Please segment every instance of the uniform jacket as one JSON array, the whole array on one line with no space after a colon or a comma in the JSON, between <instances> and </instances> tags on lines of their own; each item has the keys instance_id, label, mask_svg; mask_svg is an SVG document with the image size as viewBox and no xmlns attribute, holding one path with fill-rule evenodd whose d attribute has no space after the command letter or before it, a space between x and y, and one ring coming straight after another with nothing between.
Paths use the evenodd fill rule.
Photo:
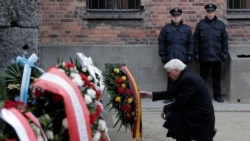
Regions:
<instances>
[{"instance_id":1,"label":"uniform jacket","mask_svg":"<svg viewBox=\"0 0 250 141\"><path fill-rule=\"evenodd\" d=\"M178 79L173 82L173 87L172 91L153 92L153 101L167 99L171 98L175 98L175 101L170 105L164 106L164 112L170 112L163 126L169 130L169 132L174 133L174 135L184 137L190 139L197 140L201 140L211 138L213 138L214 132L215 119L214 110L207 86L203 79L197 74L193 72L189 69L185 68L181 73Z\"/></svg>"},{"instance_id":2,"label":"uniform jacket","mask_svg":"<svg viewBox=\"0 0 250 141\"><path fill-rule=\"evenodd\" d=\"M161 30L158 38L159 48L159 56L165 56L166 60L164 61L167 62L172 59L176 58L179 59L185 63L187 62L187 56L193 57L194 51L194 41L191 29L188 25L183 24L182 20L181 23L178 25L177 26L173 23L166 24Z\"/></svg>"},{"instance_id":3,"label":"uniform jacket","mask_svg":"<svg viewBox=\"0 0 250 141\"><path fill-rule=\"evenodd\" d=\"M194 34L195 46L195 54L198 54L199 56L199 61L203 62L208 61L222 61L223 58L222 53L227 56L228 54L228 34L225 28L225 24L219 20L218 20L216 16L215 16L213 20L211 21L208 20L207 17L199 22L196 27Z\"/></svg>"}]
</instances>

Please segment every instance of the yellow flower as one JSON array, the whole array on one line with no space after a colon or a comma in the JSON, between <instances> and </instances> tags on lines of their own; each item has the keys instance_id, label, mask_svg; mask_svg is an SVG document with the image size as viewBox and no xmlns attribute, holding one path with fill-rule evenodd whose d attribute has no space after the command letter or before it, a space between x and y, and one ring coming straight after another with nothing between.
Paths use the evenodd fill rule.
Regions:
<instances>
[{"instance_id":1,"label":"yellow flower","mask_svg":"<svg viewBox=\"0 0 250 141\"><path fill-rule=\"evenodd\" d=\"M115 100L116 102L120 102L121 100L120 96L116 96L118 97L115 97Z\"/></svg>"},{"instance_id":2,"label":"yellow flower","mask_svg":"<svg viewBox=\"0 0 250 141\"><path fill-rule=\"evenodd\" d=\"M132 103L133 102L133 98L128 98L128 103Z\"/></svg>"},{"instance_id":3,"label":"yellow flower","mask_svg":"<svg viewBox=\"0 0 250 141\"><path fill-rule=\"evenodd\" d=\"M127 77L126 76L122 76L122 80L125 81L126 81Z\"/></svg>"},{"instance_id":4,"label":"yellow flower","mask_svg":"<svg viewBox=\"0 0 250 141\"><path fill-rule=\"evenodd\" d=\"M120 70L117 68L115 68L114 71L117 75L118 74Z\"/></svg>"},{"instance_id":5,"label":"yellow flower","mask_svg":"<svg viewBox=\"0 0 250 141\"><path fill-rule=\"evenodd\" d=\"M126 84L124 83L122 84L121 85L122 88L126 88Z\"/></svg>"}]
</instances>

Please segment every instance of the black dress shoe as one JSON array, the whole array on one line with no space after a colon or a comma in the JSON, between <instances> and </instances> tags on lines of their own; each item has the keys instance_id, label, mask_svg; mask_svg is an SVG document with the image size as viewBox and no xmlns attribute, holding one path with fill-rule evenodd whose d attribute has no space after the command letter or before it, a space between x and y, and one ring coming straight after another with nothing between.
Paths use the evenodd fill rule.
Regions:
<instances>
[{"instance_id":1,"label":"black dress shoe","mask_svg":"<svg viewBox=\"0 0 250 141\"><path fill-rule=\"evenodd\" d=\"M215 101L216 101L220 103L224 102L223 98L220 96L216 96L214 97Z\"/></svg>"}]
</instances>

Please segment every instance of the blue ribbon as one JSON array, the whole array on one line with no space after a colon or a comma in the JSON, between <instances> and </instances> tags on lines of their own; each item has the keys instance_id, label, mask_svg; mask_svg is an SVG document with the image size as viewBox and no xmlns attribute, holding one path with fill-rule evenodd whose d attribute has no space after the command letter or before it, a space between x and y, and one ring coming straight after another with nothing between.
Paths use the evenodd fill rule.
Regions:
<instances>
[{"instance_id":1,"label":"blue ribbon","mask_svg":"<svg viewBox=\"0 0 250 141\"><path fill-rule=\"evenodd\" d=\"M34 67L40 71L41 73L45 73L44 72L42 69L35 66L34 65L34 63L38 61L38 57L37 55L33 53L27 60L25 56L27 53L26 51L23 55L23 57L18 56L16 59L16 62L19 64L24 66L24 68L23 72L21 88L20 93L20 101L25 102L23 103L27 103L28 93L30 83L31 67Z\"/></svg>"}]
</instances>

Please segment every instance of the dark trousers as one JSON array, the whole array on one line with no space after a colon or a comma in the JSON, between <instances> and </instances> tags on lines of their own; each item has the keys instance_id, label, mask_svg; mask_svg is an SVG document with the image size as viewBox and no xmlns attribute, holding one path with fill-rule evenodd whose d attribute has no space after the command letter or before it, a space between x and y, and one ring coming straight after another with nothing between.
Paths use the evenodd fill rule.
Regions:
<instances>
[{"instance_id":1,"label":"dark trousers","mask_svg":"<svg viewBox=\"0 0 250 141\"><path fill-rule=\"evenodd\" d=\"M221 87L220 83L221 79L221 62L219 61L215 61L211 62L200 62L200 75L206 82L209 75L210 69L211 71L212 81L213 91L213 95L216 96L221 96Z\"/></svg>"}]
</instances>

